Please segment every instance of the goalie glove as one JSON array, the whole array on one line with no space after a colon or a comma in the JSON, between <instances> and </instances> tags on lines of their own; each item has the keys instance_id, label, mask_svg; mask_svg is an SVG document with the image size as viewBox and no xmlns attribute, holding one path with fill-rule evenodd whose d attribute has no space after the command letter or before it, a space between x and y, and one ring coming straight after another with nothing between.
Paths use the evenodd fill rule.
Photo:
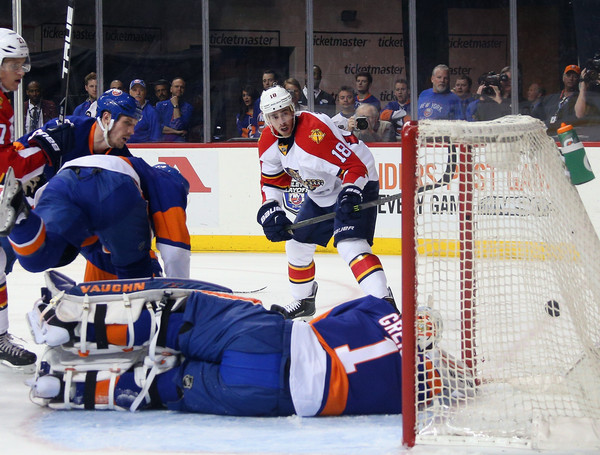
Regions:
<instances>
[{"instance_id":1,"label":"goalie glove","mask_svg":"<svg viewBox=\"0 0 600 455\"><path fill-rule=\"evenodd\" d=\"M258 223L262 225L266 238L273 242L278 242L292 239L292 234L285 228L291 224L282 207L275 201L270 201L262 205L259 210L257 216Z\"/></svg>"},{"instance_id":2,"label":"goalie glove","mask_svg":"<svg viewBox=\"0 0 600 455\"><path fill-rule=\"evenodd\" d=\"M352 185L344 185L338 196L336 206L336 219L340 221L342 224L346 224L360 217L360 214L356 206L362 202L362 191L358 186Z\"/></svg>"},{"instance_id":3,"label":"goalie glove","mask_svg":"<svg viewBox=\"0 0 600 455\"><path fill-rule=\"evenodd\" d=\"M36 130L27 140L29 144L40 148L45 155L48 163L51 167L59 168L62 164L62 157L70 151L73 141L73 130L74 126L71 122L66 122L49 128L45 131L41 129Z\"/></svg>"}]
</instances>

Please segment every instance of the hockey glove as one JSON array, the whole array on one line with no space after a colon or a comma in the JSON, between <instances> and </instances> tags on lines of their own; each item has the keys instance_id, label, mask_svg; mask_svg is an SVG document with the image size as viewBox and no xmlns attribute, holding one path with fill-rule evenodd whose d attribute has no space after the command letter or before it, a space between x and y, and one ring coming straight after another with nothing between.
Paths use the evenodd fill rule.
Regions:
<instances>
[{"instance_id":1,"label":"hockey glove","mask_svg":"<svg viewBox=\"0 0 600 455\"><path fill-rule=\"evenodd\" d=\"M356 206L362 202L362 190L358 187L354 185L343 186L337 198L336 211L336 217L341 223L345 224L360 217L360 214Z\"/></svg>"},{"instance_id":2,"label":"hockey glove","mask_svg":"<svg viewBox=\"0 0 600 455\"><path fill-rule=\"evenodd\" d=\"M62 156L70 151L73 141L73 130L74 126L71 122L66 122L49 128L45 131L41 129L36 130L28 139L29 144L40 148L45 155L49 165L58 169L62 164Z\"/></svg>"},{"instance_id":3,"label":"hockey glove","mask_svg":"<svg viewBox=\"0 0 600 455\"><path fill-rule=\"evenodd\" d=\"M271 201L262 205L259 210L257 216L258 223L262 225L266 238L273 242L278 242L292 239L292 234L285 229L291 222L286 215L284 209L275 201Z\"/></svg>"}]
</instances>

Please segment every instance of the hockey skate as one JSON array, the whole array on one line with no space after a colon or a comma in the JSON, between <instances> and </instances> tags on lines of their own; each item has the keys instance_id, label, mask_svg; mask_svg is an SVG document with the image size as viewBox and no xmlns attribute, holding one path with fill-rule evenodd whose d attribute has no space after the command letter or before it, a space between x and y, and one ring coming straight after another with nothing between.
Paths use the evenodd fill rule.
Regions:
<instances>
[{"instance_id":1,"label":"hockey skate","mask_svg":"<svg viewBox=\"0 0 600 455\"><path fill-rule=\"evenodd\" d=\"M0 335L0 363L8 367L26 372L33 372L35 368L35 363L37 359L36 354L32 353L21 346L15 343L13 337L6 332Z\"/></svg>"},{"instance_id":2,"label":"hockey skate","mask_svg":"<svg viewBox=\"0 0 600 455\"><path fill-rule=\"evenodd\" d=\"M21 214L25 217L30 213L31 208L26 199L21 183L14 175L13 169L9 167L4 177L4 185L2 193L0 196L0 236L5 237L9 235Z\"/></svg>"},{"instance_id":3,"label":"hockey skate","mask_svg":"<svg viewBox=\"0 0 600 455\"><path fill-rule=\"evenodd\" d=\"M271 311L276 311L282 314L287 319L292 319L299 318L303 320L310 320L314 315L316 310L315 305L315 299L318 288L316 280L313 284L312 292L310 296L300 300L295 300L285 306L281 306L275 304L271 306Z\"/></svg>"}]
</instances>

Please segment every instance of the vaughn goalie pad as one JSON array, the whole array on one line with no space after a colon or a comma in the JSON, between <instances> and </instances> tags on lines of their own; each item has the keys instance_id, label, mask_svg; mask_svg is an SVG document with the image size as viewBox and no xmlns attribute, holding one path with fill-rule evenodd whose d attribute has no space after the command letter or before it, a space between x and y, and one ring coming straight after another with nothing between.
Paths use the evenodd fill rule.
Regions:
<instances>
[{"instance_id":1,"label":"vaughn goalie pad","mask_svg":"<svg viewBox=\"0 0 600 455\"><path fill-rule=\"evenodd\" d=\"M103 352L119 350L132 350L140 346L134 346L135 334L135 326L143 311L147 310L150 320L144 327L149 327L149 332L142 337L147 341L140 345L145 346L160 331L161 320L167 320L170 313L183 310L186 299L194 291L211 291L231 294L232 291L228 288L211 283L195 280L171 278L147 278L90 282L78 284L66 276L56 271L45 272L46 286L42 291L42 299L35 304L33 310L28 313L28 320L36 343L52 346L62 345L66 349L73 348L81 356L89 355L90 350ZM116 326L126 326L126 344L113 345L108 342L107 330ZM88 343L88 324L93 324L95 342Z\"/></svg>"}]
</instances>

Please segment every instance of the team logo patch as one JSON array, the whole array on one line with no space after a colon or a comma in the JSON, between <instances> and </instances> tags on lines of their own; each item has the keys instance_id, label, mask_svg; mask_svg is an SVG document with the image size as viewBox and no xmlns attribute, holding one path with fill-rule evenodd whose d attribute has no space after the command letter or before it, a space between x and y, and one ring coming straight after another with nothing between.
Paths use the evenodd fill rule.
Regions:
<instances>
[{"instance_id":1,"label":"team logo patch","mask_svg":"<svg viewBox=\"0 0 600 455\"><path fill-rule=\"evenodd\" d=\"M188 374L182 378L182 385L184 389L191 389L193 385L193 376Z\"/></svg>"},{"instance_id":2,"label":"team logo patch","mask_svg":"<svg viewBox=\"0 0 600 455\"><path fill-rule=\"evenodd\" d=\"M285 156L287 155L288 151L288 146L287 144L283 144L279 143L278 146L280 152Z\"/></svg>"},{"instance_id":3,"label":"team logo patch","mask_svg":"<svg viewBox=\"0 0 600 455\"><path fill-rule=\"evenodd\" d=\"M325 135L326 134L319 129L315 129L313 130L312 130L309 136L309 138L315 142L317 144L318 144L324 139Z\"/></svg>"},{"instance_id":4,"label":"team logo patch","mask_svg":"<svg viewBox=\"0 0 600 455\"><path fill-rule=\"evenodd\" d=\"M290 187L284 194L284 207L288 210L294 214L297 214L301 206L304 201L306 192L307 191L306 187L297 181L296 180L292 180Z\"/></svg>"}]
</instances>

